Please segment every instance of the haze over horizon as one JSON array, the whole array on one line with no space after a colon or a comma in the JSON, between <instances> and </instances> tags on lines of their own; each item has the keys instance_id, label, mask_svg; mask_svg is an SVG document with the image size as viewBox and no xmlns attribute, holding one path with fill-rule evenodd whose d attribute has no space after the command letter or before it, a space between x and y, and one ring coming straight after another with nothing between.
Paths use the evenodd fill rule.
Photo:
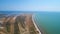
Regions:
<instances>
[{"instance_id":1,"label":"haze over horizon","mask_svg":"<svg viewBox=\"0 0 60 34\"><path fill-rule=\"evenodd\" d=\"M60 0L0 0L0 11L59 11L60 13Z\"/></svg>"}]
</instances>

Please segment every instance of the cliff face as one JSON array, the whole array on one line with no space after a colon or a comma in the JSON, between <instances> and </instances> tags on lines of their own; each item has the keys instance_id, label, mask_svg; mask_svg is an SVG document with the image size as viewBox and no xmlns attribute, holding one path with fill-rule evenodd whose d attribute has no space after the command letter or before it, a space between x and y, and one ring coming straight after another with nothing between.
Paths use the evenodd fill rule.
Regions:
<instances>
[{"instance_id":1,"label":"cliff face","mask_svg":"<svg viewBox=\"0 0 60 34\"><path fill-rule=\"evenodd\" d=\"M32 14L21 14L21 15L15 16L15 15L11 15L11 16L4 17L4 19L3 20L1 19L0 20L4 21L2 22L3 24L2 25L0 23L1 27L4 27L4 29L1 29L2 30L2 32L5 32L6 34L38 34L38 31L36 29L34 25L32 20ZM3 30L5 30L3 31ZM3 26L2 26L3 25ZM0 32L1 32L1 31Z\"/></svg>"}]
</instances>

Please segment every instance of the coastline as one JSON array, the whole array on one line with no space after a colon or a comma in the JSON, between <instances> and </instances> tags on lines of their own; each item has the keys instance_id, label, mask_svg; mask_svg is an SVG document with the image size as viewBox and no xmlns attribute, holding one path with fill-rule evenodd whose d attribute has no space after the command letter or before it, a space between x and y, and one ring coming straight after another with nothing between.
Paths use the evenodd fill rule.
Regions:
<instances>
[{"instance_id":1,"label":"coastline","mask_svg":"<svg viewBox=\"0 0 60 34\"><path fill-rule=\"evenodd\" d=\"M37 30L38 32L39 30L39 34L41 34L41 32L37 26L35 22L33 17L35 16L33 14L32 16L32 20L34 25Z\"/></svg>"}]
</instances>

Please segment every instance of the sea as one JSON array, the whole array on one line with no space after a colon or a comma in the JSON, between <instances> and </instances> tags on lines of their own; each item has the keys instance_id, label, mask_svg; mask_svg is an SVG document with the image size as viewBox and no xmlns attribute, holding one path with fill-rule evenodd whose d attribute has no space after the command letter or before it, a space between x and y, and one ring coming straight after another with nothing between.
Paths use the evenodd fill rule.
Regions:
<instances>
[{"instance_id":1,"label":"sea","mask_svg":"<svg viewBox=\"0 0 60 34\"><path fill-rule=\"evenodd\" d=\"M47 34L60 34L60 12L41 12L43 11L39 12L41 11L37 12L32 11L34 12L27 12L23 11L25 12L19 11L0 11L0 14L11 14L15 13L13 14L25 13L33 13L34 14L34 18L35 22L40 30L41 30L41 33L45 32Z\"/></svg>"},{"instance_id":2,"label":"sea","mask_svg":"<svg viewBox=\"0 0 60 34\"><path fill-rule=\"evenodd\" d=\"M42 28L41 32L42 30L42 33L45 32L45 34L60 34L60 12L38 12L40 13L35 13L35 16L34 16L37 26L38 24L39 29Z\"/></svg>"}]
</instances>

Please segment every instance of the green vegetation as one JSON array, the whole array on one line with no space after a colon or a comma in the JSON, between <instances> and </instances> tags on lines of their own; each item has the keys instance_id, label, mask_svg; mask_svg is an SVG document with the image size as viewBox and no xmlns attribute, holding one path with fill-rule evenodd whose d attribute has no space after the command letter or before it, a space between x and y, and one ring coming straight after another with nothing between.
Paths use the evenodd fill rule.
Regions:
<instances>
[{"instance_id":1,"label":"green vegetation","mask_svg":"<svg viewBox=\"0 0 60 34\"><path fill-rule=\"evenodd\" d=\"M19 28L17 22L15 22L14 25L14 34L19 34Z\"/></svg>"},{"instance_id":2,"label":"green vegetation","mask_svg":"<svg viewBox=\"0 0 60 34\"><path fill-rule=\"evenodd\" d=\"M10 23L8 22L7 21L6 26L7 32L10 32Z\"/></svg>"}]
</instances>

